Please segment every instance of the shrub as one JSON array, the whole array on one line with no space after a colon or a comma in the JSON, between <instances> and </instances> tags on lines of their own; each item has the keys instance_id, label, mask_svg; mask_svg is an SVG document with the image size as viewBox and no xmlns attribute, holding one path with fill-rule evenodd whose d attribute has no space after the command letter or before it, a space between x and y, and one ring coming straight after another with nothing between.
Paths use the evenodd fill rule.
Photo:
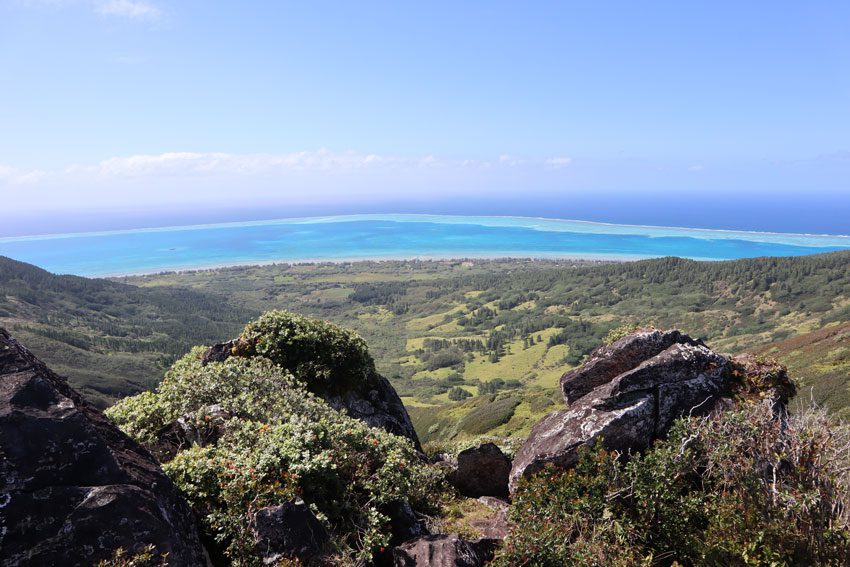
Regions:
<instances>
[{"instance_id":1,"label":"shrub","mask_svg":"<svg viewBox=\"0 0 850 567\"><path fill-rule=\"evenodd\" d=\"M145 443L155 442L157 431L177 418L199 433L196 437L212 441L205 446L196 445L182 450L162 467L186 496L203 525L207 537L213 539L230 562L237 565L257 565L250 535L253 514L262 507L281 503L297 496L304 499L333 534L336 551L363 562L370 560L374 551L390 542L389 520L381 511L386 504L404 501L420 512L427 509L441 482L439 472L423 464L409 440L368 426L334 409L310 392L285 369L264 358L230 358L224 362L202 365L197 349L173 365L156 392L125 399L108 410L108 414L126 433Z\"/></svg>"},{"instance_id":2,"label":"shrub","mask_svg":"<svg viewBox=\"0 0 850 567\"><path fill-rule=\"evenodd\" d=\"M713 417L684 419L675 424L666 441L657 442L648 452L625 463L615 455L598 448L583 451L575 468L567 471L550 467L520 484L511 509L513 531L496 561L498 566L615 565L673 564L696 565L844 565L850 548L850 487L847 428L830 422L821 411L800 412L787 419L777 419L766 404L746 403L739 409Z\"/></svg>"},{"instance_id":3,"label":"shrub","mask_svg":"<svg viewBox=\"0 0 850 567\"><path fill-rule=\"evenodd\" d=\"M513 415L515 409L520 402L517 398L509 397L497 399L493 395L488 398L482 398L481 403L458 421L458 429L472 435L482 435L499 426L508 422Z\"/></svg>"},{"instance_id":4,"label":"shrub","mask_svg":"<svg viewBox=\"0 0 850 567\"><path fill-rule=\"evenodd\" d=\"M451 348L444 350L435 352L429 356L425 362L425 368L430 371L453 366L460 364L464 362L464 354L456 348Z\"/></svg>"},{"instance_id":5,"label":"shrub","mask_svg":"<svg viewBox=\"0 0 850 567\"><path fill-rule=\"evenodd\" d=\"M286 311L276 311L265 312L260 318L247 325L233 347L233 354L242 357L262 356L291 372L293 376L306 384L309 390L320 394L342 390L364 383L368 383L376 378L374 362L363 339L356 333L339 327L329 322L311 319Z\"/></svg>"},{"instance_id":6,"label":"shrub","mask_svg":"<svg viewBox=\"0 0 850 567\"><path fill-rule=\"evenodd\" d=\"M628 324L624 324L612 329L611 329L603 340L604 345L610 345L623 338L631 334L641 331L654 330L654 325Z\"/></svg>"},{"instance_id":7,"label":"shrub","mask_svg":"<svg viewBox=\"0 0 850 567\"><path fill-rule=\"evenodd\" d=\"M97 567L168 567L168 561L167 554L158 554L155 546L151 544L143 547L141 550L135 553L131 553L122 548L117 549L109 560L104 560L97 563Z\"/></svg>"},{"instance_id":8,"label":"shrub","mask_svg":"<svg viewBox=\"0 0 850 567\"><path fill-rule=\"evenodd\" d=\"M549 397L545 395L534 395L529 401L530 410L534 413L539 413L543 411L549 407L554 405L554 401Z\"/></svg>"},{"instance_id":9,"label":"shrub","mask_svg":"<svg viewBox=\"0 0 850 567\"><path fill-rule=\"evenodd\" d=\"M452 401L460 401L464 399L468 398L472 396L472 394L463 388L457 387L452 387L448 392L448 399Z\"/></svg>"}]
</instances>

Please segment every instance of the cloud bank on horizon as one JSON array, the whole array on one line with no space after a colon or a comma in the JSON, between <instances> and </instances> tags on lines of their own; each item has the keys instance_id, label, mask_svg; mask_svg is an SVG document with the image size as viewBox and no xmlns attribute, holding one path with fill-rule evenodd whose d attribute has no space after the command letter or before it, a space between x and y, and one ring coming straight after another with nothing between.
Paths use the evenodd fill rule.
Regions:
<instances>
[{"instance_id":1,"label":"cloud bank on horizon","mask_svg":"<svg viewBox=\"0 0 850 567\"><path fill-rule=\"evenodd\" d=\"M397 196L413 201L455 194L460 190L469 198L482 191L493 196L494 182L508 174L520 179L555 177L573 161L564 155L533 158L503 154L491 159L458 159L433 156L406 157L349 151L337 152L321 149L279 154L235 154L223 152L170 152L107 158L95 164L76 164L54 169L26 169L0 164L0 187L9 194L27 195L16 204L19 211L127 208L136 205L197 204L201 199L204 203L222 206L232 202L236 193L240 199L276 205L295 204L319 204L333 200L355 200L371 202Z\"/></svg>"},{"instance_id":2,"label":"cloud bank on horizon","mask_svg":"<svg viewBox=\"0 0 850 567\"><path fill-rule=\"evenodd\" d=\"M287 153L236 154L223 152L172 152L113 157L91 164L75 164L53 169L24 169L0 164L0 190L15 203L14 214L20 222L36 221L29 233L45 232L39 225L52 226L57 215L112 215L143 210L156 225L158 213L204 223L203 211L230 211L235 219L249 218L239 212L252 210L267 219L273 210L277 216L347 213L400 212L544 216L640 224L850 234L850 224L841 212L850 210L850 194L842 189L850 184L850 160L845 152L803 160L760 163L712 162L700 163L631 159L606 160L560 156L531 157L503 154L489 158L464 158L429 155L412 157L324 149ZM808 187L806 191L784 191L780 188L796 185ZM225 214L213 218L218 221L231 219ZM103 224L93 223L92 229L105 228Z\"/></svg>"},{"instance_id":3,"label":"cloud bank on horizon","mask_svg":"<svg viewBox=\"0 0 850 567\"><path fill-rule=\"evenodd\" d=\"M194 204L201 200L207 204L228 205L237 193L240 199L273 204L319 204L333 200L372 202L391 197L401 201L419 202L448 196L485 197L496 200L516 194L569 197L592 194L603 198L644 191L648 194L702 197L726 195L730 179L737 179L730 192L756 195L782 192L777 183L792 177L806 178L810 192L828 194L850 181L850 161L844 153L804 160L758 164L722 163L708 166L686 162L667 163L650 160L578 160L565 156L528 157L503 154L490 159L474 158L448 158L431 155L407 157L350 151L336 152L324 149L278 154L237 154L222 152L171 152L113 157L91 164L74 164L54 169L27 169L0 164L0 187L6 194L28 196L15 204L19 211L127 208L136 205Z\"/></svg>"}]
</instances>

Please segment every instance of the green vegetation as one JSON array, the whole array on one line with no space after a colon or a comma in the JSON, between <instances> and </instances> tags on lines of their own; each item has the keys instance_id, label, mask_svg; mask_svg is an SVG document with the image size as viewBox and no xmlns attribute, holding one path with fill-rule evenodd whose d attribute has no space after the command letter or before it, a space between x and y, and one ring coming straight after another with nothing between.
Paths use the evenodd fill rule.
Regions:
<instances>
[{"instance_id":1,"label":"green vegetation","mask_svg":"<svg viewBox=\"0 0 850 567\"><path fill-rule=\"evenodd\" d=\"M313 393L328 393L349 388L374 381L376 374L374 362L363 339L357 334L324 321L310 319L285 311L270 311L247 325L232 347L233 354L242 357L262 356L290 372Z\"/></svg>"},{"instance_id":2,"label":"green vegetation","mask_svg":"<svg viewBox=\"0 0 850 567\"><path fill-rule=\"evenodd\" d=\"M97 567L168 567L168 554L161 555L156 553L155 546L149 545L137 553L130 553L122 548L117 549L111 559L98 562Z\"/></svg>"},{"instance_id":3,"label":"green vegetation","mask_svg":"<svg viewBox=\"0 0 850 567\"><path fill-rule=\"evenodd\" d=\"M247 326L243 337L250 337L258 355L253 357L235 356L223 362L202 363L203 348L195 349L172 366L156 390L123 399L106 412L127 434L148 445L163 462L163 469L183 491L217 550L235 565L259 565L250 531L254 514L259 509L298 497L307 502L333 535L328 555L367 561L391 540L387 506L409 504L413 510L427 511L440 493L441 473L422 463L410 440L370 427L331 408L327 403L307 390L313 377L324 376L323 365L338 363L351 370L352 354L359 364L372 361L358 337L328 324L272 312ZM179 417L197 441L173 455L159 444L160 432ZM314 361L307 355L294 358L287 353L295 345L307 353L318 353ZM299 379L275 361L287 362L303 373Z\"/></svg>"},{"instance_id":4,"label":"green vegetation","mask_svg":"<svg viewBox=\"0 0 850 567\"><path fill-rule=\"evenodd\" d=\"M102 404L153 387L169 364L195 344L210 344L237 336L244 322L269 309L284 309L353 329L369 343L377 371L389 378L411 411L422 442L462 442L472 434L456 426L462 417L496 395L520 400L508 422L488 433L522 437L547 410L560 376L606 339L635 326L679 327L705 340L718 350L734 353L750 350L768 353L797 371L802 392L813 385L815 398L837 413L850 405L845 352L850 351L850 335L843 333L796 348L791 341L850 323L850 252L793 258L768 258L723 262L700 262L671 258L625 263L603 263L527 260L409 261L259 266L140 276L113 282L54 276L8 260L0 262L0 322L90 397ZM461 389L474 397L462 398Z\"/></svg>"},{"instance_id":5,"label":"green vegetation","mask_svg":"<svg viewBox=\"0 0 850 567\"><path fill-rule=\"evenodd\" d=\"M511 397L498 398L493 395L484 398L481 402L462 417L458 423L458 429L472 436L480 436L508 422L520 402L517 398Z\"/></svg>"},{"instance_id":6,"label":"green vegetation","mask_svg":"<svg viewBox=\"0 0 850 567\"><path fill-rule=\"evenodd\" d=\"M160 381L164 370L196 344L210 344L235 335L248 319L256 316L257 312L224 301L218 296L179 287L144 288L105 280L53 275L31 265L0 257L0 326L7 329L58 373L69 376L71 383L93 402L102 407L124 396L151 388Z\"/></svg>"},{"instance_id":7,"label":"green vegetation","mask_svg":"<svg viewBox=\"0 0 850 567\"><path fill-rule=\"evenodd\" d=\"M839 323L830 323L818 330L787 338L781 335L776 342L760 347L757 352L781 359L795 377L799 377L807 387L801 390L800 395L806 399L812 398L830 408L835 416L846 420L850 415L850 389L847 384L850 373L850 320Z\"/></svg>"},{"instance_id":8,"label":"green vegetation","mask_svg":"<svg viewBox=\"0 0 850 567\"><path fill-rule=\"evenodd\" d=\"M256 564L249 536L252 515L260 507L302 497L333 535L327 555L331 562L354 557L365 561L389 541L388 506L406 502L430 520L466 532L487 509L444 493L439 472L421 463L409 441L369 427L330 408L322 397L386 374L403 398L428 453L455 452L481 439L494 440L510 454L541 417L561 403L557 379L597 347L641 326L679 327L725 352L759 354L741 367L742 407L714 417L679 421L667 439L624 463L602 450L587 451L572 472L550 468L522 484L511 509L515 529L497 560L498 565L842 564L850 549L848 431L838 420L850 414L850 252L803 257L703 263L671 258L628 263L592 263L524 260L375 262L246 267L144 276L107 281L53 275L24 264L0 258L0 322L100 405L139 391L110 408L109 414L129 435L149 445L189 500L217 551L238 564ZM782 374L752 373L776 384L753 383L748 372L767 365L765 355L788 365L805 402L786 420L777 420L762 404L746 402L767 385L791 391ZM203 365L194 344L212 344L234 337L229 360ZM179 417L197 441L179 450L164 444L163 432ZM827 407L830 417L806 407L811 398ZM270 312L242 328L244 322L269 309L289 309ZM122 555L115 564L142 564ZM160 386L151 389L170 365Z\"/></svg>"},{"instance_id":9,"label":"green vegetation","mask_svg":"<svg viewBox=\"0 0 850 567\"><path fill-rule=\"evenodd\" d=\"M568 565L592 566L686 565L845 565L850 548L850 481L847 427L835 424L819 411L800 411L786 421L776 418L764 403L744 404L741 408L712 417L678 420L666 441L657 442L651 450L624 463L602 449L584 451L576 468L566 471L551 467L521 483L510 510L514 528L495 564L507 567L530 565L545 567Z\"/></svg>"}]
</instances>

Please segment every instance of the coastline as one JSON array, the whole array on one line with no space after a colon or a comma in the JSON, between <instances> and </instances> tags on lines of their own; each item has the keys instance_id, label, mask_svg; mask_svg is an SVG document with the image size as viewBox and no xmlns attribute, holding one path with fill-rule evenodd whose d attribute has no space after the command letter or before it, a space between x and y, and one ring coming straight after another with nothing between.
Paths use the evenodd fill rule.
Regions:
<instances>
[{"instance_id":1,"label":"coastline","mask_svg":"<svg viewBox=\"0 0 850 567\"><path fill-rule=\"evenodd\" d=\"M40 266L52 272L107 278L205 270L253 265L422 260L489 259L536 259L577 261L629 261L670 256L706 261L765 256L789 256L850 249L850 236L817 236L694 229L663 229L559 219L536 219L529 217L406 215L354 215L203 225L47 236L0 238L0 254Z\"/></svg>"},{"instance_id":2,"label":"coastline","mask_svg":"<svg viewBox=\"0 0 850 567\"><path fill-rule=\"evenodd\" d=\"M286 260L242 261L195 266L185 266L128 273L115 273L84 276L101 279L115 279L141 277L162 274L173 274L241 268L262 267L280 265L292 266L318 264L377 263L402 262L453 262L476 261L515 261L532 262L537 261L595 263L619 263L652 259L658 256L603 255L562 255L542 256L538 254L530 255L468 254L463 256L438 255L404 256L362 256L330 258L315 258ZM695 260L698 261L724 261L708 258Z\"/></svg>"}]
</instances>

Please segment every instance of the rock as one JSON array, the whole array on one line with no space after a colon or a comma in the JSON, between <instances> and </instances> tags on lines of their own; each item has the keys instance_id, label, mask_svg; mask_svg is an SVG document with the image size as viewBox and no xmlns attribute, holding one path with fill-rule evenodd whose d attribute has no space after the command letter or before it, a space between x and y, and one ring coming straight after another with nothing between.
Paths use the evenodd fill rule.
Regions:
<instances>
[{"instance_id":1,"label":"rock","mask_svg":"<svg viewBox=\"0 0 850 567\"><path fill-rule=\"evenodd\" d=\"M560 380L565 401L569 404L585 395L598 386L607 383L615 376L636 367L641 362L653 357L673 345L678 343L696 346L704 343L695 340L675 329L666 331L655 330L633 333L611 344L597 348L590 356L586 363L576 369L566 372Z\"/></svg>"},{"instance_id":2,"label":"rock","mask_svg":"<svg viewBox=\"0 0 850 567\"><path fill-rule=\"evenodd\" d=\"M308 559L320 553L329 539L329 533L302 500L294 500L281 505L262 508L255 513L254 526L255 547L264 564L271 565L276 564L284 559Z\"/></svg>"},{"instance_id":3,"label":"rock","mask_svg":"<svg viewBox=\"0 0 850 567\"><path fill-rule=\"evenodd\" d=\"M569 467L576 462L579 448L594 444L599 438L607 449L627 454L647 448L653 440L664 436L675 419L684 415L703 415L713 410L720 400L731 393L734 384L731 361L713 352L703 344L677 331L645 331L624 338L610 346L599 349L583 367L566 373L561 382L570 405L566 408L550 413L534 427L528 439L516 455L510 477L510 490L514 491L520 478L538 472L548 463Z\"/></svg>"},{"instance_id":4,"label":"rock","mask_svg":"<svg viewBox=\"0 0 850 567\"><path fill-rule=\"evenodd\" d=\"M511 461L494 443L485 443L460 452L457 457L457 466L449 477L449 480L463 496L473 497L486 496L508 497L508 481L511 468Z\"/></svg>"},{"instance_id":5,"label":"rock","mask_svg":"<svg viewBox=\"0 0 850 567\"><path fill-rule=\"evenodd\" d=\"M166 425L159 431L155 440L146 447L154 454L161 463L166 463L175 457L180 450L193 446L205 446L215 444L225 432L226 422L232 418L233 414L222 409L219 404L209 405L206 410L207 420L201 428L196 427L188 417L184 416Z\"/></svg>"},{"instance_id":6,"label":"rock","mask_svg":"<svg viewBox=\"0 0 850 567\"><path fill-rule=\"evenodd\" d=\"M326 401L337 410L344 411L350 416L364 422L369 426L383 429L396 435L408 438L412 441L417 450L422 451L419 440L406 409L398 394L388 380L382 376L376 376L374 382L360 389L353 389L339 395L329 396Z\"/></svg>"},{"instance_id":7,"label":"rock","mask_svg":"<svg viewBox=\"0 0 850 567\"><path fill-rule=\"evenodd\" d=\"M508 519L509 504L507 500L488 496L478 497L478 501L494 510L494 514L490 518L476 519L470 522L473 527L479 530L484 538L491 539L502 540L508 535L510 531Z\"/></svg>"},{"instance_id":8,"label":"rock","mask_svg":"<svg viewBox=\"0 0 850 567\"><path fill-rule=\"evenodd\" d=\"M391 536L390 545L393 546L413 538L425 535L427 532L422 522L417 518L410 505L406 502L397 501L392 503L386 504L380 507L379 511L387 516L390 520Z\"/></svg>"},{"instance_id":9,"label":"rock","mask_svg":"<svg viewBox=\"0 0 850 567\"><path fill-rule=\"evenodd\" d=\"M491 561L499 544L498 540L484 538L472 541L463 540L455 534L450 535L430 535L413 540L393 549L393 566L398 567L480 567Z\"/></svg>"},{"instance_id":10,"label":"rock","mask_svg":"<svg viewBox=\"0 0 850 567\"><path fill-rule=\"evenodd\" d=\"M214 345L205 352L201 361L202 365L205 365L212 362L222 362L229 358L232 354L232 353L235 342L236 341L232 340Z\"/></svg>"},{"instance_id":11,"label":"rock","mask_svg":"<svg viewBox=\"0 0 850 567\"><path fill-rule=\"evenodd\" d=\"M112 557L119 547L133 554L151 543L159 554L167 553L172 565L206 565L195 519L177 489L146 450L126 436L102 414L9 335L0 328L0 565L92 565Z\"/></svg>"},{"instance_id":12,"label":"rock","mask_svg":"<svg viewBox=\"0 0 850 567\"><path fill-rule=\"evenodd\" d=\"M329 396L322 392L318 393L334 408L364 422L369 426L383 429L391 433L410 439L418 451L422 451L421 445L406 409L395 390L387 379L375 373L370 379L359 386ZM231 356L234 340L211 347L202 356L202 363L221 362Z\"/></svg>"}]
</instances>

